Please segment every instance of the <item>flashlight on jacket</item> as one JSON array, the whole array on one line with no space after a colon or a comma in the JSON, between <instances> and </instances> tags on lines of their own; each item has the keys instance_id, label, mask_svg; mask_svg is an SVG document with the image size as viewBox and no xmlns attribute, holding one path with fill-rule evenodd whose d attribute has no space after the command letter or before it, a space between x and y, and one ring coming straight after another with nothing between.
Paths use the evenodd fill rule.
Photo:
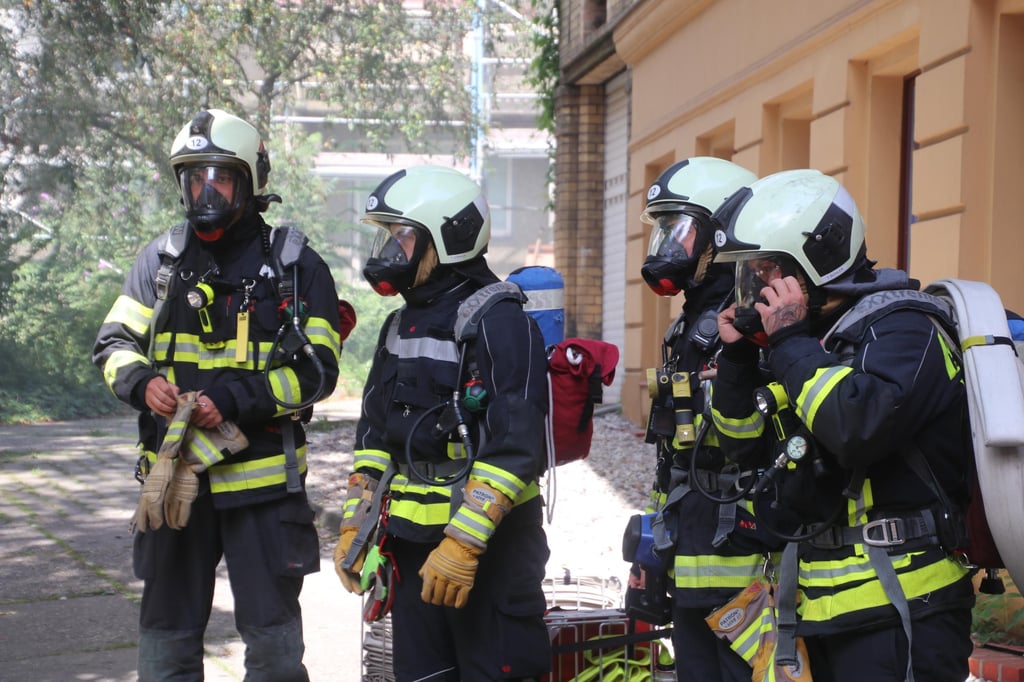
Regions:
<instances>
[{"instance_id":1,"label":"flashlight on jacket","mask_svg":"<svg viewBox=\"0 0 1024 682\"><path fill-rule=\"evenodd\" d=\"M684 372L670 372L662 369L651 368L647 370L647 382L649 395L656 405L667 403L667 396L671 395L674 427L674 437L677 445L683 447L691 445L695 440L693 401L689 375Z\"/></svg>"},{"instance_id":2,"label":"flashlight on jacket","mask_svg":"<svg viewBox=\"0 0 1024 682\"><path fill-rule=\"evenodd\" d=\"M210 318L208 308L213 301L214 295L212 287L208 284L204 282L199 282L195 286L188 289L185 295L186 301L190 307L197 311L203 331L208 333L212 331L213 326Z\"/></svg>"}]
</instances>

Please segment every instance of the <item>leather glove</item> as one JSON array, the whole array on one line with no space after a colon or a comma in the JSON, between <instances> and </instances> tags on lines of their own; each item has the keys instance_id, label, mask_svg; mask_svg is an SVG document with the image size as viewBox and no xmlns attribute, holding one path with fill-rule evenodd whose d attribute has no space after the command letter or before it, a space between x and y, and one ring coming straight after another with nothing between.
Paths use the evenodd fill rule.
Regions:
<instances>
[{"instance_id":1,"label":"leather glove","mask_svg":"<svg viewBox=\"0 0 1024 682\"><path fill-rule=\"evenodd\" d=\"M479 561L478 557L484 552L483 548L466 544L446 536L427 558L419 572L423 582L421 597L427 603L458 608L464 607L474 583Z\"/></svg>"},{"instance_id":2,"label":"leather glove","mask_svg":"<svg viewBox=\"0 0 1024 682\"><path fill-rule=\"evenodd\" d=\"M334 550L334 562L335 570L343 586L348 592L361 595L364 591L361 585L361 571L366 555L365 546L352 563L352 570L342 569L342 564L350 551L352 543L359 529L352 526L342 526L340 538Z\"/></svg>"},{"instance_id":3,"label":"leather glove","mask_svg":"<svg viewBox=\"0 0 1024 682\"><path fill-rule=\"evenodd\" d=\"M161 452L146 477L142 489L133 524L133 530L137 529L143 533L150 529L158 529L163 526L163 504L166 491L172 477L174 462L172 457Z\"/></svg>"},{"instance_id":4,"label":"leather glove","mask_svg":"<svg viewBox=\"0 0 1024 682\"><path fill-rule=\"evenodd\" d=\"M247 448L250 442L234 422L225 420L221 422L215 427L209 429L190 426L184 434L180 455L191 467L196 474L201 473L211 466Z\"/></svg>"},{"instance_id":5,"label":"leather glove","mask_svg":"<svg viewBox=\"0 0 1024 682\"><path fill-rule=\"evenodd\" d=\"M144 482L132 528L144 533L149 529L159 529L164 524L164 502L167 490L174 475L174 459L178 452L195 404L196 395L193 391L177 396L178 409L172 417L155 462Z\"/></svg>"},{"instance_id":6,"label":"leather glove","mask_svg":"<svg viewBox=\"0 0 1024 682\"><path fill-rule=\"evenodd\" d=\"M368 521L374 493L379 485L378 481L362 473L353 473L349 478L347 492L340 529L340 537L333 554L335 570L343 586L351 593L360 594L364 591L360 584L360 574L366 557L367 545L363 546L347 566L343 566L351 551L352 544L362 525ZM372 537L372 533L366 537Z\"/></svg>"},{"instance_id":7,"label":"leather glove","mask_svg":"<svg viewBox=\"0 0 1024 682\"><path fill-rule=\"evenodd\" d=\"M199 485L199 479L186 460L180 457L175 460L172 477L165 493L163 513L165 521L169 527L178 530L184 528L189 521L192 504L198 495Z\"/></svg>"},{"instance_id":8,"label":"leather glove","mask_svg":"<svg viewBox=\"0 0 1024 682\"><path fill-rule=\"evenodd\" d=\"M511 499L499 491L480 481L470 479L463 490L464 496L462 504L445 529L446 536L427 558L419 573L423 580L422 599L431 604L462 608L467 602L469 593L474 583L479 557L485 550L489 539L512 506Z\"/></svg>"}]
</instances>

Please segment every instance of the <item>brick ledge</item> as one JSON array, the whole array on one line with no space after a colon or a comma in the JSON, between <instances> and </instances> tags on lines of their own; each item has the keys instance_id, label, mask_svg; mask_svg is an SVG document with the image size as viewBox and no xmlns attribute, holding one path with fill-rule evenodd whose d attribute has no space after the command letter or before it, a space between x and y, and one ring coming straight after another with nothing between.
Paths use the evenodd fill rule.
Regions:
<instances>
[{"instance_id":1,"label":"brick ledge","mask_svg":"<svg viewBox=\"0 0 1024 682\"><path fill-rule=\"evenodd\" d=\"M984 646L976 644L973 652L969 660L969 668L972 675L986 682L1024 682L1024 647L1019 647L1007 645L992 645Z\"/></svg>"}]
</instances>

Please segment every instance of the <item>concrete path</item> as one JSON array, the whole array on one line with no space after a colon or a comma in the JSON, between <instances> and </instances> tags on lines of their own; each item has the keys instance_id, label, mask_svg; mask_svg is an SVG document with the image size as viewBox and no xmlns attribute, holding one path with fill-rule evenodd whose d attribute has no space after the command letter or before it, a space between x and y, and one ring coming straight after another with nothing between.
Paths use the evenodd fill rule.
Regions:
<instances>
[{"instance_id":1,"label":"concrete path","mask_svg":"<svg viewBox=\"0 0 1024 682\"><path fill-rule=\"evenodd\" d=\"M130 681L136 679L137 625L141 584L131 572L131 537L127 528L138 499L139 486L133 478L136 434L133 417L0 427L0 682ZM302 594L307 665L312 681L355 681L360 679L361 626L360 600L344 592L334 575L329 547L322 547L321 572L307 578ZM233 625L233 599L221 564L213 613L206 637L206 679L216 681L240 680L244 677L243 647Z\"/></svg>"}]
</instances>

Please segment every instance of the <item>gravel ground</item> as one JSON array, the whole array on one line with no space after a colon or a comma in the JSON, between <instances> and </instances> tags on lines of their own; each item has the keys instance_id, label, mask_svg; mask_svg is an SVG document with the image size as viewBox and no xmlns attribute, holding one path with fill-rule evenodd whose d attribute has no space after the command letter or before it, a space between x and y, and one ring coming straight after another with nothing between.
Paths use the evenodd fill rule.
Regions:
<instances>
[{"instance_id":1,"label":"gravel ground","mask_svg":"<svg viewBox=\"0 0 1024 682\"><path fill-rule=\"evenodd\" d=\"M572 577L592 579L605 585L612 601L618 599L617 586L625 584L629 566L621 558L622 535L629 516L644 508L653 475L654 447L645 443L638 429L615 411L595 416L594 437L590 457L560 466L541 484L551 520L545 524L551 555L546 569L549 580L563 579L567 571ZM351 421L329 421L315 418L309 429L310 453L310 472L307 479L307 489L311 503L317 511L324 556L329 556L336 544L338 523L345 492L347 474L351 471L355 424Z\"/></svg>"}]
</instances>

